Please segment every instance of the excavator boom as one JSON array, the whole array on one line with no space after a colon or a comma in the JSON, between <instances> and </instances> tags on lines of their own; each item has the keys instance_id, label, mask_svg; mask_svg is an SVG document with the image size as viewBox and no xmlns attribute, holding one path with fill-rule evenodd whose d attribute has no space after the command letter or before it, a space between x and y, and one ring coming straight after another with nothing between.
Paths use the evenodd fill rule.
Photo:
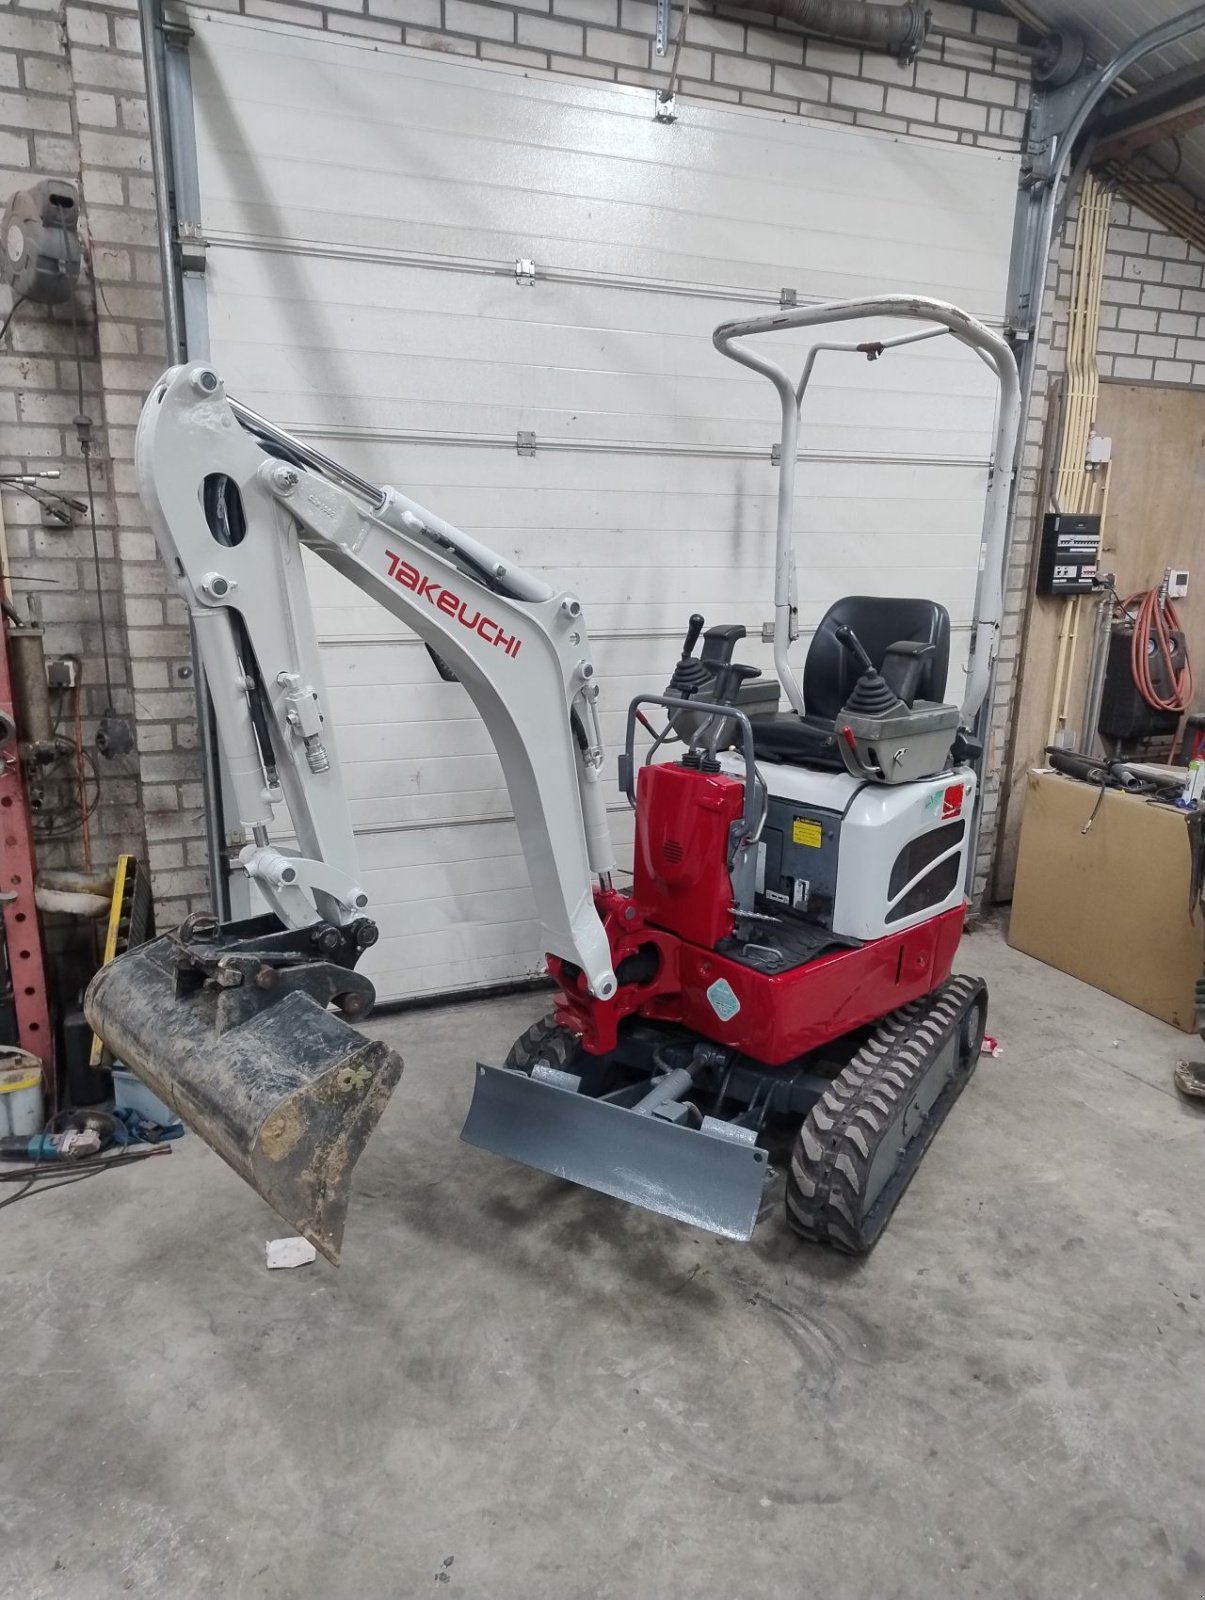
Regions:
<instances>
[{"instance_id":1,"label":"excavator boom","mask_svg":"<svg viewBox=\"0 0 1205 1600\"><path fill-rule=\"evenodd\" d=\"M367 893L358 880L355 844L301 554L309 549L412 629L468 694L485 722L504 771L548 953L579 967L592 994L605 1001L617 989L608 941L594 904L594 886L609 884L613 858L601 783L603 755L593 663L578 600L532 577L395 489L375 487L230 399L212 369L195 364L167 371L144 405L135 448L139 485L162 554L189 611L214 708L225 776L247 841L237 859L270 913L224 926L202 917L103 968L90 985L84 1008L97 1034L292 1225L337 1261L351 1170L402 1071L399 1057L355 1031L376 996L354 965L378 935ZM278 842L289 828L296 846Z\"/></svg>"}]
</instances>

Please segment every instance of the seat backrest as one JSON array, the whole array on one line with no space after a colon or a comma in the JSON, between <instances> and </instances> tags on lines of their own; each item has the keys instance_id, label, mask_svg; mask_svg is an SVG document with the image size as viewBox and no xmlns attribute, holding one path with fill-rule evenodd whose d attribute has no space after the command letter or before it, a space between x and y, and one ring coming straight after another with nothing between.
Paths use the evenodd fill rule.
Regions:
<instances>
[{"instance_id":1,"label":"seat backrest","mask_svg":"<svg viewBox=\"0 0 1205 1600\"><path fill-rule=\"evenodd\" d=\"M849 596L835 602L824 616L809 647L804 664L802 686L807 715L833 720L850 696L860 673L858 662L837 638L836 629L842 625L852 628L877 668L881 668L888 648L898 641L912 641L934 645L934 653L924 664L917 692L918 699L941 702L945 693L949 657L950 623L948 611L938 603L921 599L866 596Z\"/></svg>"}]
</instances>

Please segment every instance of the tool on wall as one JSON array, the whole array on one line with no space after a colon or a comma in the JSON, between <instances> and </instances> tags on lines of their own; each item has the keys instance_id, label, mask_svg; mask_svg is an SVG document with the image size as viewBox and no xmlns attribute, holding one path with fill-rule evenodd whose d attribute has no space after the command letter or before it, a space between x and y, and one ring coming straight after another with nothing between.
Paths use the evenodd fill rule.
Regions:
<instances>
[{"instance_id":1,"label":"tool on wall","mask_svg":"<svg viewBox=\"0 0 1205 1600\"><path fill-rule=\"evenodd\" d=\"M77 193L70 183L49 178L12 195L6 205L0 227L0 280L11 286L13 302L0 330L1 341L19 307L27 301L50 305L69 301L79 277L81 259L78 232L79 206Z\"/></svg>"},{"instance_id":2,"label":"tool on wall","mask_svg":"<svg viewBox=\"0 0 1205 1600\"><path fill-rule=\"evenodd\" d=\"M12 752L23 768L24 792L36 840L82 836L88 866L88 825L99 801L99 777L94 756L83 742L79 722L79 665L69 658L47 663L43 626L20 615L10 600L0 600L5 616L5 633L12 691L15 734ZM69 696L74 738L60 731ZM70 799L66 806L61 801L64 785Z\"/></svg>"},{"instance_id":3,"label":"tool on wall","mask_svg":"<svg viewBox=\"0 0 1205 1600\"><path fill-rule=\"evenodd\" d=\"M94 494L94 423L86 408L83 360L74 292L80 276L79 201L75 187L62 180L45 180L10 196L0 228L0 276L12 289L13 302L0 330L1 341L19 310L27 304L70 305L77 385L77 413L73 422L85 470L86 501L82 503L65 496L49 494L36 483L21 484L61 522L68 522L73 511L88 515L90 527L99 631L107 699L93 743L99 756L110 759L128 754L134 746L131 720L116 710Z\"/></svg>"}]
</instances>

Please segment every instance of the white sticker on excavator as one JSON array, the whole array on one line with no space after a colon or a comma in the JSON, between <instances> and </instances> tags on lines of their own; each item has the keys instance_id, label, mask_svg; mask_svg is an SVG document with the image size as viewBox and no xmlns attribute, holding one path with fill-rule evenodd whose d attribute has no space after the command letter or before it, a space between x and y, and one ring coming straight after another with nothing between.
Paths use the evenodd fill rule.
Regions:
<instances>
[{"instance_id":1,"label":"white sticker on excavator","mask_svg":"<svg viewBox=\"0 0 1205 1600\"><path fill-rule=\"evenodd\" d=\"M740 1003L731 987L725 979L718 979L706 991L706 997L720 1020L727 1022L740 1011Z\"/></svg>"}]
</instances>

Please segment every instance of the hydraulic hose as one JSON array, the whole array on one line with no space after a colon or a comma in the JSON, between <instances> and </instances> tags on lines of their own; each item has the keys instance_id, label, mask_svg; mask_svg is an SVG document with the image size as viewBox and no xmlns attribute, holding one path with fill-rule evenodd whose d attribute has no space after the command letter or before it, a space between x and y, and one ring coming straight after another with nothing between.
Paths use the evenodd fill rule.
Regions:
<instances>
[{"instance_id":1,"label":"hydraulic hose","mask_svg":"<svg viewBox=\"0 0 1205 1600\"><path fill-rule=\"evenodd\" d=\"M1131 666L1134 682L1144 700L1154 709L1181 714L1189 709L1194 691L1194 681L1190 658L1186 647L1183 667L1178 672L1174 665L1172 634L1179 632L1179 617L1170 599L1160 600L1160 589L1154 588L1131 596L1126 602L1126 609L1134 613L1136 617L1131 646ZM1172 686L1169 695L1163 695L1154 681L1151 666L1156 652L1162 661L1165 671L1165 683ZM1148 650L1148 642L1155 640L1155 651Z\"/></svg>"}]
</instances>

